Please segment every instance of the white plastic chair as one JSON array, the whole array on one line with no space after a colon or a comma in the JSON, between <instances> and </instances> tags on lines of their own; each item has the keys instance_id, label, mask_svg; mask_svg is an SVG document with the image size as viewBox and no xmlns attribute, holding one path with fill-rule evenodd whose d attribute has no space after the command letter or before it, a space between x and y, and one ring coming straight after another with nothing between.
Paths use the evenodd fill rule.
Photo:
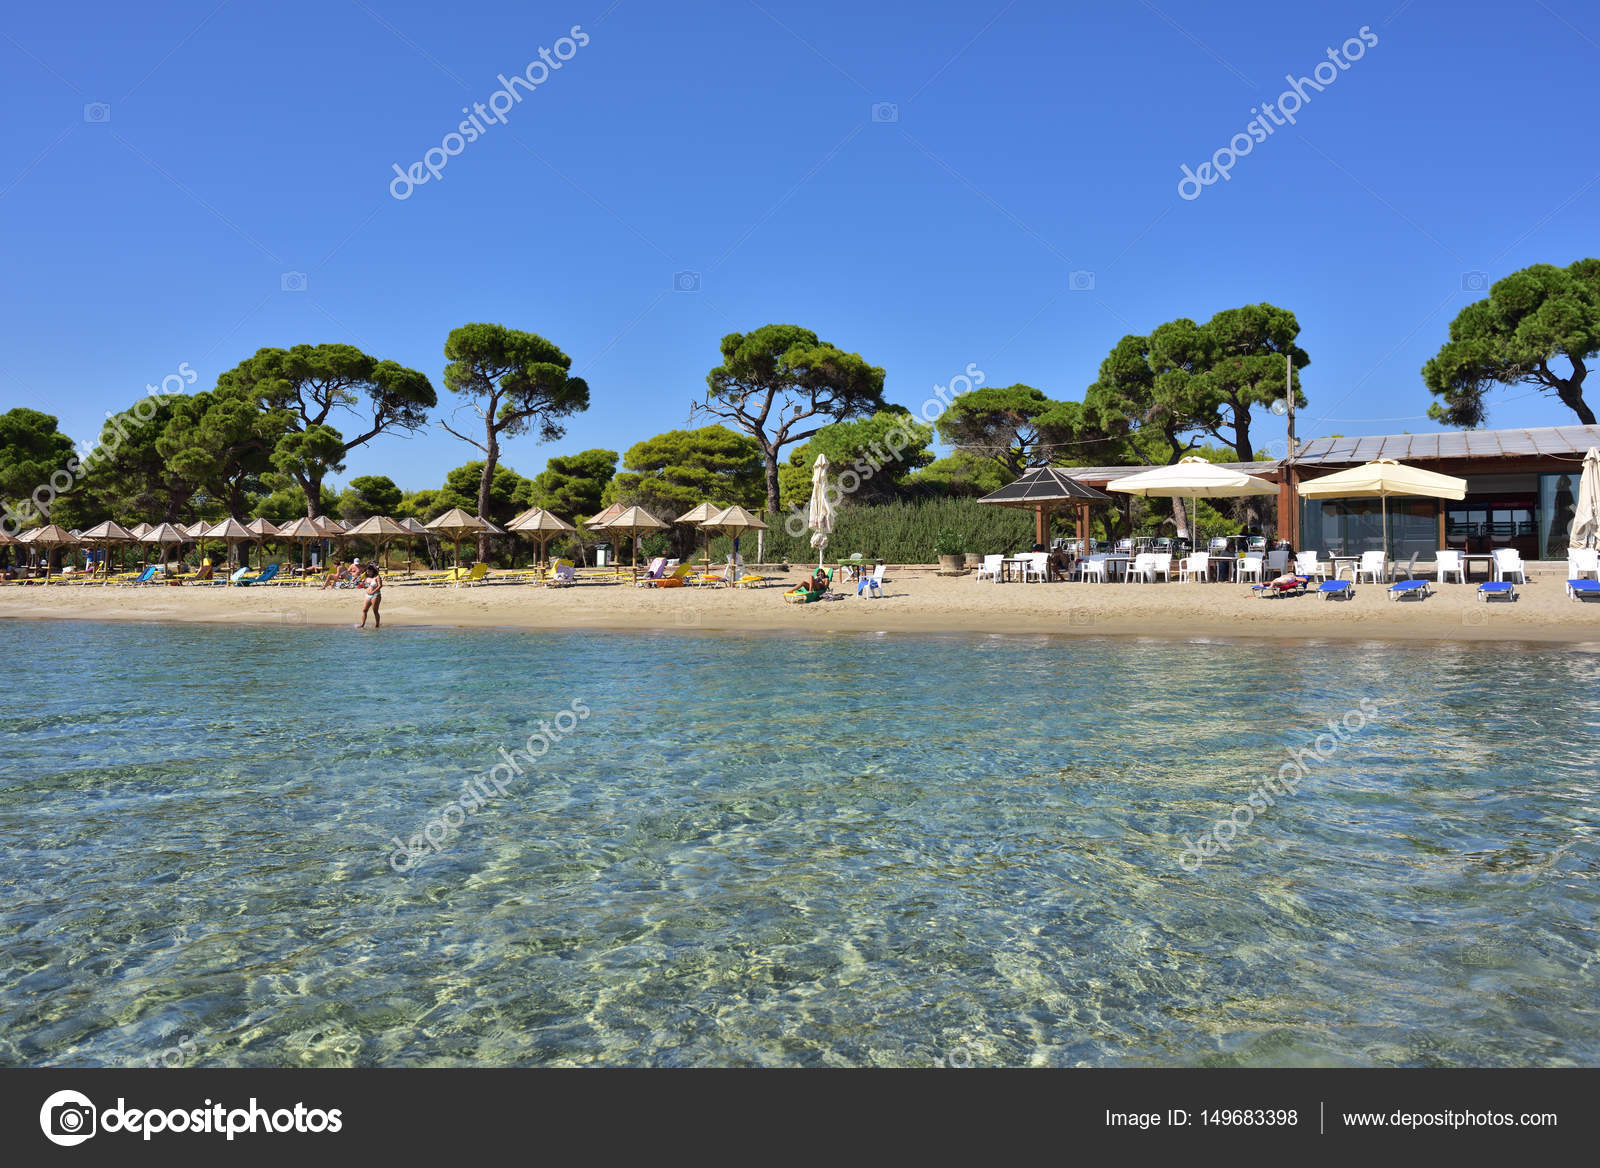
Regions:
<instances>
[{"instance_id":1,"label":"white plastic chair","mask_svg":"<svg viewBox=\"0 0 1600 1168\"><path fill-rule=\"evenodd\" d=\"M1130 583L1136 579L1142 582L1147 582L1150 578L1150 562L1152 558L1149 553L1136 553L1127 565L1123 583Z\"/></svg>"},{"instance_id":2,"label":"white plastic chair","mask_svg":"<svg viewBox=\"0 0 1600 1168\"><path fill-rule=\"evenodd\" d=\"M1492 550L1495 571L1494 576L1496 582L1504 581L1512 576L1517 576L1517 582L1527 584L1523 562L1518 551L1512 548L1500 548Z\"/></svg>"},{"instance_id":3,"label":"white plastic chair","mask_svg":"<svg viewBox=\"0 0 1600 1168\"><path fill-rule=\"evenodd\" d=\"M1080 569L1084 581L1095 580L1102 582L1109 582L1109 561L1107 555L1093 555L1080 561Z\"/></svg>"},{"instance_id":4,"label":"white plastic chair","mask_svg":"<svg viewBox=\"0 0 1600 1168\"><path fill-rule=\"evenodd\" d=\"M998 584L1000 579L1002 555L998 554L984 555L981 567L975 572L975 582L981 582L986 576Z\"/></svg>"},{"instance_id":5,"label":"white plastic chair","mask_svg":"<svg viewBox=\"0 0 1600 1168\"><path fill-rule=\"evenodd\" d=\"M1461 551L1446 549L1439 549L1436 553L1436 575L1438 582L1442 583L1446 582L1448 577L1453 575L1457 578L1457 582L1465 583L1465 575Z\"/></svg>"},{"instance_id":6,"label":"white plastic chair","mask_svg":"<svg viewBox=\"0 0 1600 1168\"><path fill-rule=\"evenodd\" d=\"M1027 562L1024 566L1024 582L1030 581L1047 582L1049 573L1048 553L1028 553Z\"/></svg>"},{"instance_id":7,"label":"white plastic chair","mask_svg":"<svg viewBox=\"0 0 1600 1168\"><path fill-rule=\"evenodd\" d=\"M879 563L872 574L860 576L857 586L857 598L869 596L881 596L881 588L886 567L884 563Z\"/></svg>"},{"instance_id":8,"label":"white plastic chair","mask_svg":"<svg viewBox=\"0 0 1600 1168\"><path fill-rule=\"evenodd\" d=\"M1192 581L1198 580L1203 582L1208 578L1210 553L1198 552L1184 558L1179 565L1179 576L1180 582L1187 580Z\"/></svg>"},{"instance_id":9,"label":"white plastic chair","mask_svg":"<svg viewBox=\"0 0 1600 1168\"><path fill-rule=\"evenodd\" d=\"M1254 555L1246 554L1240 563L1238 574L1239 581L1253 580L1258 583L1263 582L1264 560L1263 555Z\"/></svg>"},{"instance_id":10,"label":"white plastic chair","mask_svg":"<svg viewBox=\"0 0 1600 1168\"><path fill-rule=\"evenodd\" d=\"M1579 579L1593 577L1600 581L1600 549L1589 548L1569 549L1568 560L1568 579Z\"/></svg>"},{"instance_id":11,"label":"white plastic chair","mask_svg":"<svg viewBox=\"0 0 1600 1168\"><path fill-rule=\"evenodd\" d=\"M1151 554L1147 562L1147 576L1151 579L1158 575L1164 578L1165 582L1171 582L1171 577L1173 560L1170 552L1158 552Z\"/></svg>"},{"instance_id":12,"label":"white plastic chair","mask_svg":"<svg viewBox=\"0 0 1600 1168\"><path fill-rule=\"evenodd\" d=\"M1266 561L1266 569L1276 577L1287 573L1288 561L1288 551L1283 548L1267 552Z\"/></svg>"},{"instance_id":13,"label":"white plastic chair","mask_svg":"<svg viewBox=\"0 0 1600 1168\"><path fill-rule=\"evenodd\" d=\"M1318 561L1316 551L1300 551L1296 557L1296 574L1319 580L1327 580L1327 571Z\"/></svg>"},{"instance_id":14,"label":"white plastic chair","mask_svg":"<svg viewBox=\"0 0 1600 1168\"><path fill-rule=\"evenodd\" d=\"M1363 551L1355 573L1355 580L1358 584L1365 575L1371 583L1375 584L1384 582L1383 578L1386 574L1386 556L1382 550Z\"/></svg>"},{"instance_id":15,"label":"white plastic chair","mask_svg":"<svg viewBox=\"0 0 1600 1168\"><path fill-rule=\"evenodd\" d=\"M1400 581L1416 579L1415 568L1419 553L1413 552L1403 573L1397 560L1391 571L1391 580Z\"/></svg>"}]
</instances>

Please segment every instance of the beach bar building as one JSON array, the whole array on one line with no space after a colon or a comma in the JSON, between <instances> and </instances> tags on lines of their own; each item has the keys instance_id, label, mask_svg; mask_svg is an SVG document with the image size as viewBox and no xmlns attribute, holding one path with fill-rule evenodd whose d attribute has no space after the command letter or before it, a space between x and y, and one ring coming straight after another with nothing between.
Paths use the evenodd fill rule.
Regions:
<instances>
[{"instance_id":1,"label":"beach bar building","mask_svg":"<svg viewBox=\"0 0 1600 1168\"><path fill-rule=\"evenodd\" d=\"M1505 547L1515 548L1524 560L1564 560L1584 453L1592 446L1600 446L1600 426L1571 425L1533 429L1452 431L1440 433L1314 439L1302 444L1293 458L1280 464L1279 533L1297 548L1312 549L1323 555L1352 554L1378 549L1382 540L1379 499L1302 499L1296 488L1298 483L1383 458L1467 480L1466 498L1456 501L1391 496L1387 501L1390 555L1402 559L1416 553L1430 560L1437 549L1450 548L1478 554Z\"/></svg>"}]
</instances>

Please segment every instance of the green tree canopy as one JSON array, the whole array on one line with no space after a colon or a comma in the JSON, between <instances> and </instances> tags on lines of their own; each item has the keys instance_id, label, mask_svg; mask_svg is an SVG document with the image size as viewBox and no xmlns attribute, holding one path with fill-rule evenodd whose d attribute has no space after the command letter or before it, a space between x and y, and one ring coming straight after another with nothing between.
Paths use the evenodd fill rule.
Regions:
<instances>
[{"instance_id":1,"label":"green tree canopy","mask_svg":"<svg viewBox=\"0 0 1600 1168\"><path fill-rule=\"evenodd\" d=\"M719 424L692 430L674 429L634 445L623 456L624 470L614 475L602 493L602 506L615 502L640 505L669 521L703 501L759 508L763 495L763 467L760 447L753 439Z\"/></svg>"},{"instance_id":2,"label":"green tree canopy","mask_svg":"<svg viewBox=\"0 0 1600 1168\"><path fill-rule=\"evenodd\" d=\"M481 487L484 465L482 461L474 460L449 471L438 495L444 511L457 506L470 514L477 514L502 525L525 507L527 481L512 468L502 465L495 468L491 481L486 510L480 510Z\"/></svg>"},{"instance_id":3,"label":"green tree canopy","mask_svg":"<svg viewBox=\"0 0 1600 1168\"><path fill-rule=\"evenodd\" d=\"M546 469L533 478L530 504L543 508L574 523L592 516L602 510L605 489L616 471L618 455L614 450L590 449L573 455L553 456L548 460Z\"/></svg>"},{"instance_id":4,"label":"green tree canopy","mask_svg":"<svg viewBox=\"0 0 1600 1168\"><path fill-rule=\"evenodd\" d=\"M944 442L968 453L995 461L1007 472L1006 482L1018 477L1029 465L1041 460L1051 460L1078 436L1080 414L1065 403L1050 399L1043 391L1021 383L1006 387L982 386L956 396L937 420L938 434Z\"/></svg>"},{"instance_id":5,"label":"green tree canopy","mask_svg":"<svg viewBox=\"0 0 1600 1168\"><path fill-rule=\"evenodd\" d=\"M6 509L0 512L5 531L12 534L45 521L57 490L51 483L52 475L63 472L73 479L77 476L69 468L69 459L75 464L72 439L60 432L58 418L29 408L19 407L0 414L0 502Z\"/></svg>"},{"instance_id":6,"label":"green tree canopy","mask_svg":"<svg viewBox=\"0 0 1600 1168\"><path fill-rule=\"evenodd\" d=\"M217 390L236 391L254 399L261 410L277 415L267 423L279 433L271 460L276 469L293 477L305 492L308 517L322 514L322 483L327 474L342 471L345 453L388 431L417 432L427 424L427 411L437 404L437 395L427 376L388 360L379 360L348 344L303 345L289 349L265 348L219 378ZM359 417L360 433L348 440L330 421L337 411Z\"/></svg>"},{"instance_id":7,"label":"green tree canopy","mask_svg":"<svg viewBox=\"0 0 1600 1168\"><path fill-rule=\"evenodd\" d=\"M403 491L386 475L364 475L353 478L346 489L340 494L339 505L340 518L355 525L377 515L393 518L402 501Z\"/></svg>"},{"instance_id":8,"label":"green tree canopy","mask_svg":"<svg viewBox=\"0 0 1600 1168\"><path fill-rule=\"evenodd\" d=\"M405 492L400 503L396 507L391 517L396 519L413 518L425 524L451 508L444 501L440 490L432 488Z\"/></svg>"},{"instance_id":9,"label":"green tree canopy","mask_svg":"<svg viewBox=\"0 0 1600 1168\"><path fill-rule=\"evenodd\" d=\"M230 516L244 516L248 498L262 489L262 476L272 470L272 456L283 433L283 411L263 411L255 397L233 386L177 398L172 404L171 418L156 437L155 448L173 472L209 496L221 501Z\"/></svg>"},{"instance_id":10,"label":"green tree canopy","mask_svg":"<svg viewBox=\"0 0 1600 1168\"><path fill-rule=\"evenodd\" d=\"M998 489L1013 478L997 460L965 450L957 450L950 455L931 462L914 476L911 481L916 484L923 484L940 493L958 496L980 496Z\"/></svg>"},{"instance_id":11,"label":"green tree canopy","mask_svg":"<svg viewBox=\"0 0 1600 1168\"><path fill-rule=\"evenodd\" d=\"M571 358L545 337L496 324L470 323L450 332L443 350L450 363L445 370L445 386L465 399L461 407L475 412L483 427L482 441L441 422L442 428L484 452L476 498L468 509L489 516L502 435L509 438L536 428L539 442L557 440L565 433L562 419L589 408L589 387L583 379L570 376Z\"/></svg>"},{"instance_id":12,"label":"green tree canopy","mask_svg":"<svg viewBox=\"0 0 1600 1168\"><path fill-rule=\"evenodd\" d=\"M1586 258L1564 268L1538 263L1501 279L1491 287L1489 297L1465 307L1449 325L1449 341L1421 369L1428 390L1440 400L1430 406L1429 417L1446 424L1466 428L1482 426L1489 418L1485 396L1495 385L1530 385L1561 400L1584 425L1595 425L1595 413L1581 392L1588 371L1586 362L1600 352L1600 259ZM1569 368L1563 372L1559 361L1564 360Z\"/></svg>"},{"instance_id":13,"label":"green tree canopy","mask_svg":"<svg viewBox=\"0 0 1600 1168\"><path fill-rule=\"evenodd\" d=\"M883 406L884 370L819 339L813 331L794 325L770 324L747 334L729 333L721 341L722 363L708 374L706 400L691 404L691 417L701 413L726 420L758 442L764 466L768 512L776 512L780 505L779 455L786 445L812 437L827 420L840 420L870 414Z\"/></svg>"},{"instance_id":14,"label":"green tree canopy","mask_svg":"<svg viewBox=\"0 0 1600 1168\"><path fill-rule=\"evenodd\" d=\"M107 421L96 447L82 456L80 485L63 501L71 503L71 514L57 516L70 527L90 525L111 518L122 524L188 521L200 517L194 505L210 501L204 484L179 471L160 451L160 441L183 398L144 398Z\"/></svg>"},{"instance_id":15,"label":"green tree canopy","mask_svg":"<svg viewBox=\"0 0 1600 1168\"><path fill-rule=\"evenodd\" d=\"M934 426L918 420L902 407L889 407L867 417L838 422L820 428L809 441L793 449L780 471L781 500L786 507L805 506L811 498L813 469L818 455L826 455L835 480L847 470L859 478L859 485L847 498L856 503L882 503L903 494L909 475L935 461L929 446L934 436Z\"/></svg>"}]
</instances>

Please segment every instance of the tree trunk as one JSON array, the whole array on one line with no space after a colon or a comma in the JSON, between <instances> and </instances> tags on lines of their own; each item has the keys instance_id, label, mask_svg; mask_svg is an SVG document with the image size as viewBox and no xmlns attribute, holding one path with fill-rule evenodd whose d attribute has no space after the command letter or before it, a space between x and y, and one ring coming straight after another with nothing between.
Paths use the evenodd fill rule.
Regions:
<instances>
[{"instance_id":1,"label":"tree trunk","mask_svg":"<svg viewBox=\"0 0 1600 1168\"><path fill-rule=\"evenodd\" d=\"M767 513L776 514L780 509L780 502L777 451L763 443L763 457L766 483L767 503Z\"/></svg>"},{"instance_id":2,"label":"tree trunk","mask_svg":"<svg viewBox=\"0 0 1600 1168\"><path fill-rule=\"evenodd\" d=\"M1581 381L1576 379L1562 383L1558 395L1563 403L1573 410L1583 425L1596 425L1596 416L1585 400L1581 390Z\"/></svg>"},{"instance_id":3,"label":"tree trunk","mask_svg":"<svg viewBox=\"0 0 1600 1168\"><path fill-rule=\"evenodd\" d=\"M478 515L486 519L489 508L492 480L498 461L499 447L496 433L492 419L486 425L486 458L480 482L478 501ZM480 532L477 543L478 547L477 558L479 562L487 562L487 551L489 536L487 532Z\"/></svg>"},{"instance_id":4,"label":"tree trunk","mask_svg":"<svg viewBox=\"0 0 1600 1168\"><path fill-rule=\"evenodd\" d=\"M1250 438L1248 407L1235 406L1235 432L1234 451L1239 462L1251 462L1255 460ZM1246 529L1258 529L1261 522L1261 513L1255 496L1248 496L1246 500Z\"/></svg>"},{"instance_id":5,"label":"tree trunk","mask_svg":"<svg viewBox=\"0 0 1600 1168\"><path fill-rule=\"evenodd\" d=\"M313 474L301 480L301 485L306 497L307 517L312 520L322 516L322 474Z\"/></svg>"}]
</instances>

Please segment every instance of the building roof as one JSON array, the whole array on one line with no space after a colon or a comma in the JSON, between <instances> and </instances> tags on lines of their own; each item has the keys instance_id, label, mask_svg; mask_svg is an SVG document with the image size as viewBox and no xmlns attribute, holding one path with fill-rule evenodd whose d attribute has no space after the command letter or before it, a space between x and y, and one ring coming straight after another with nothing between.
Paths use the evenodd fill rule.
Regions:
<instances>
[{"instance_id":1,"label":"building roof","mask_svg":"<svg viewBox=\"0 0 1600 1168\"><path fill-rule=\"evenodd\" d=\"M1530 429L1464 430L1435 433L1321 438L1304 443L1294 460L1297 465L1355 465L1386 457L1400 462L1451 459L1486 459L1520 457L1581 456L1590 446L1600 446L1600 426L1573 425Z\"/></svg>"},{"instance_id":2,"label":"building roof","mask_svg":"<svg viewBox=\"0 0 1600 1168\"><path fill-rule=\"evenodd\" d=\"M1150 465L1131 465L1126 466L1076 467L1059 468L1073 478L1085 482L1106 482L1157 468ZM1275 460L1221 463L1217 465L1252 475L1275 475L1282 463Z\"/></svg>"}]
</instances>

